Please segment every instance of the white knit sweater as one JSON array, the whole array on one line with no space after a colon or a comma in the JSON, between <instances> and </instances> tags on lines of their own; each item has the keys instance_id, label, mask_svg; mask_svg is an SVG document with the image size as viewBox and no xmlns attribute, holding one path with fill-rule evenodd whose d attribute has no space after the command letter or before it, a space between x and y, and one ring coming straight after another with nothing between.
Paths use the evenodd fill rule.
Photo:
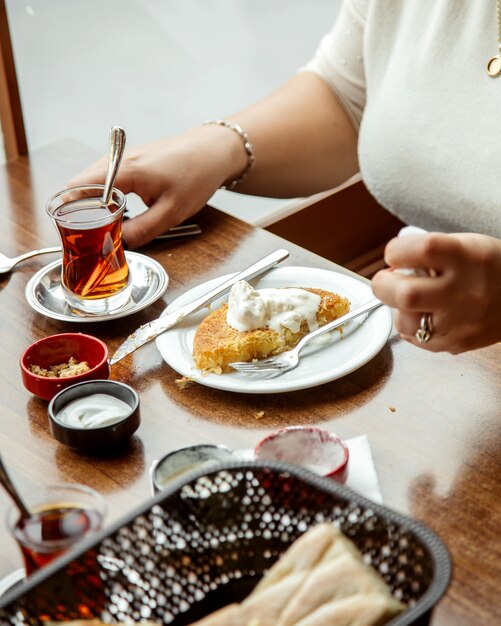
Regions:
<instances>
[{"instance_id":1,"label":"white knit sweater","mask_svg":"<svg viewBox=\"0 0 501 626\"><path fill-rule=\"evenodd\" d=\"M368 188L382 205L406 222L445 232L479 232L501 237L501 77L491 79L486 72L486 61L498 51L496 0L345 0L333 30L323 39L314 58L304 69L320 74L338 95L359 129L359 159L362 176Z\"/></svg>"}]
</instances>

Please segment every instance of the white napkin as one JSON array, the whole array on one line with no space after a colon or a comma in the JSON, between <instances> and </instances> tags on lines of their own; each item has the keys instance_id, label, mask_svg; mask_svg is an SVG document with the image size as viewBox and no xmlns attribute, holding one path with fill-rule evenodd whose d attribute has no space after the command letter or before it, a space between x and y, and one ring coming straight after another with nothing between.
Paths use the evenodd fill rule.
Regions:
<instances>
[{"instance_id":1,"label":"white napkin","mask_svg":"<svg viewBox=\"0 0 501 626\"><path fill-rule=\"evenodd\" d=\"M383 501L367 435L362 435L344 441L349 449L348 471L345 485L364 496L380 504ZM242 450L237 453L245 460L254 460L254 450Z\"/></svg>"},{"instance_id":2,"label":"white napkin","mask_svg":"<svg viewBox=\"0 0 501 626\"><path fill-rule=\"evenodd\" d=\"M346 441L350 454L349 458L347 479L345 484L362 495L380 504L383 502L377 475L372 456L369 441L367 435L362 435Z\"/></svg>"},{"instance_id":3,"label":"white napkin","mask_svg":"<svg viewBox=\"0 0 501 626\"><path fill-rule=\"evenodd\" d=\"M422 228L411 225L409 225L400 229L398 236L417 235L426 234L429 232L428 231Z\"/></svg>"},{"instance_id":4,"label":"white napkin","mask_svg":"<svg viewBox=\"0 0 501 626\"><path fill-rule=\"evenodd\" d=\"M410 225L402 228L398 233L398 237L403 237L411 235L418 235L427 234L428 231L419 227ZM426 270L420 269L415 270L410 268L400 268L393 270L399 273L404 275L415 276L428 276L429 274Z\"/></svg>"}]
</instances>

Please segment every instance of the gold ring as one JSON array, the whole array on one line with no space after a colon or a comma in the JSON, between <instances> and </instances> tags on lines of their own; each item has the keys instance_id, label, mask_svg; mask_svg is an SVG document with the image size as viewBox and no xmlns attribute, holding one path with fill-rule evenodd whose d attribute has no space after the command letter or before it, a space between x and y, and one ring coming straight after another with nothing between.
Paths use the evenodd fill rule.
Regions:
<instances>
[{"instance_id":1,"label":"gold ring","mask_svg":"<svg viewBox=\"0 0 501 626\"><path fill-rule=\"evenodd\" d=\"M424 344L428 342L431 338L433 334L434 330L433 322L431 313L424 313L421 318L419 327L415 334L415 336L419 343Z\"/></svg>"}]
</instances>

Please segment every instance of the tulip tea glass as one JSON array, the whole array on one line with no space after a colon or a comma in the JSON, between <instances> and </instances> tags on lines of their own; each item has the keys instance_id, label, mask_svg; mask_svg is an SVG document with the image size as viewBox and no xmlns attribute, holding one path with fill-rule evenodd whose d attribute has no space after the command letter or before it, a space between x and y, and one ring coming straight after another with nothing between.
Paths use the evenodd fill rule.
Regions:
<instances>
[{"instance_id":1,"label":"tulip tea glass","mask_svg":"<svg viewBox=\"0 0 501 626\"><path fill-rule=\"evenodd\" d=\"M27 518L21 518L18 509L14 506L9 509L7 515L8 528L20 547L24 562L27 576L50 562L78 543L85 536L100 529L104 519L106 508L104 500L100 494L83 485L60 483L41 490L36 497L26 501L31 515Z\"/></svg>"},{"instance_id":2,"label":"tulip tea glass","mask_svg":"<svg viewBox=\"0 0 501 626\"><path fill-rule=\"evenodd\" d=\"M46 209L58 231L62 246L62 259L61 282L65 298L69 306L78 313L86 315L110 313L124 306L130 297L131 288L129 270L122 240L122 220L126 205L125 196L114 187L109 205L103 205L101 198L103 185L85 185L64 190L56 194L48 201Z\"/></svg>"}]
</instances>

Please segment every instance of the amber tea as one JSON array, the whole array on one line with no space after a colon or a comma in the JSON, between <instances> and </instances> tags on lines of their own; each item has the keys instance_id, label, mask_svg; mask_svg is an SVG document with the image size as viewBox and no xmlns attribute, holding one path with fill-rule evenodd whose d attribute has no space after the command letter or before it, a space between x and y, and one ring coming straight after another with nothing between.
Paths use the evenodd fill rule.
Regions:
<instances>
[{"instance_id":1,"label":"amber tea","mask_svg":"<svg viewBox=\"0 0 501 626\"><path fill-rule=\"evenodd\" d=\"M101 203L99 193L101 188L74 188L59 193L50 200L47 209L57 228L61 239L63 252L61 278L63 290L69 305L78 311L100 314L123 306L128 298L129 271L122 240L122 219L125 208L125 198L118 190L114 190L112 201L106 206ZM94 190L94 197L87 196ZM82 197L84 191L87 195Z\"/></svg>"},{"instance_id":2,"label":"amber tea","mask_svg":"<svg viewBox=\"0 0 501 626\"><path fill-rule=\"evenodd\" d=\"M100 494L84 485L65 483L59 483L41 488L25 501L30 515L22 519L16 506L9 507L7 518L8 528L20 547L23 557L27 575L44 566L68 550L90 533L98 531L103 524L106 508L104 500Z\"/></svg>"},{"instance_id":3,"label":"amber tea","mask_svg":"<svg viewBox=\"0 0 501 626\"><path fill-rule=\"evenodd\" d=\"M127 285L128 277L128 268L121 239L121 223L116 220L109 222L114 216L106 206L93 209L81 209L71 213L65 212L66 225L58 224L59 232L63 241L64 254L63 261L63 285L76 295L85 298L99 298L111 296L120 291ZM98 227L82 228L87 216L89 223L103 220L104 224ZM58 212L53 216L57 219Z\"/></svg>"},{"instance_id":4,"label":"amber tea","mask_svg":"<svg viewBox=\"0 0 501 626\"><path fill-rule=\"evenodd\" d=\"M102 521L102 517L99 511L85 508L70 504L62 504L58 506L52 506L46 510L41 510L33 513L29 518L19 520L14 529L14 534L19 544L23 556L27 576L62 554L87 534L100 528Z\"/></svg>"}]
</instances>

